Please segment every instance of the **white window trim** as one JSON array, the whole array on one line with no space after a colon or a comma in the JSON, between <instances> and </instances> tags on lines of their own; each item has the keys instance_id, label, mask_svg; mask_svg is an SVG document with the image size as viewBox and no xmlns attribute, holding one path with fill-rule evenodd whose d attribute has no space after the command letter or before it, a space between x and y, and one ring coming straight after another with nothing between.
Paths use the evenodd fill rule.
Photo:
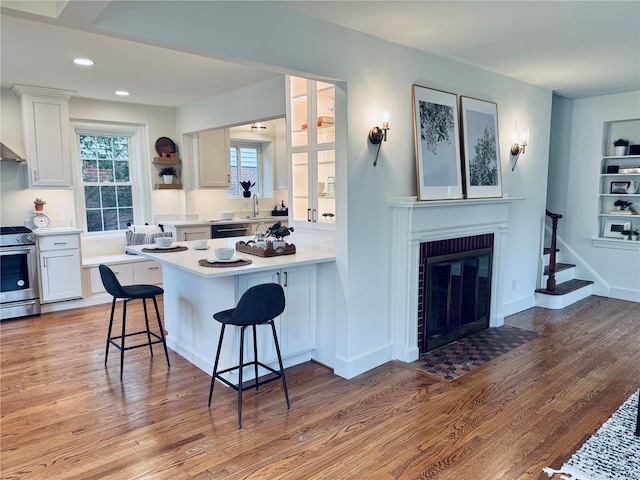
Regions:
<instances>
[{"instance_id":1,"label":"white window trim","mask_svg":"<svg viewBox=\"0 0 640 480\"><path fill-rule=\"evenodd\" d=\"M73 120L71 123L73 136L72 163L72 173L75 179L74 188L77 227L85 231L82 236L108 238L122 236L123 230L114 230L95 232L87 232L85 212L85 202L82 175L81 160L78 136L82 134L93 135L105 135L128 136L132 137L130 145L130 161L132 168L130 168L133 202L133 214L135 223L144 223L150 221L153 212L151 200L152 196L151 188L150 167L144 160L150 158L147 128L146 125L121 123L101 122L86 120Z\"/></svg>"}]
</instances>

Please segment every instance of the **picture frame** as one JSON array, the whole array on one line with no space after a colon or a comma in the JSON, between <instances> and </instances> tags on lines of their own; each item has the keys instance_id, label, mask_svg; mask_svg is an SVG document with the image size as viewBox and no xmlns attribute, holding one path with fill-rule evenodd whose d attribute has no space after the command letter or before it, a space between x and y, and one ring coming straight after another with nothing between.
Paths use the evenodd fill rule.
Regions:
<instances>
[{"instance_id":1,"label":"picture frame","mask_svg":"<svg viewBox=\"0 0 640 480\"><path fill-rule=\"evenodd\" d=\"M612 181L610 185L610 193L613 194L628 194L630 189L631 183L630 181Z\"/></svg>"},{"instance_id":2,"label":"picture frame","mask_svg":"<svg viewBox=\"0 0 640 480\"><path fill-rule=\"evenodd\" d=\"M616 238L623 239L622 230L631 230L631 222L629 221L607 220L604 226L603 237Z\"/></svg>"},{"instance_id":3,"label":"picture frame","mask_svg":"<svg viewBox=\"0 0 640 480\"><path fill-rule=\"evenodd\" d=\"M413 84L412 89L412 97L414 120L414 136L418 190L418 201L435 200L460 199L464 198L460 157L459 128L457 102L457 95L451 93Z\"/></svg>"},{"instance_id":4,"label":"picture frame","mask_svg":"<svg viewBox=\"0 0 640 480\"><path fill-rule=\"evenodd\" d=\"M502 197L501 165L499 147L497 103L461 96L460 103L463 145L463 167L465 182L466 198L489 198Z\"/></svg>"}]
</instances>

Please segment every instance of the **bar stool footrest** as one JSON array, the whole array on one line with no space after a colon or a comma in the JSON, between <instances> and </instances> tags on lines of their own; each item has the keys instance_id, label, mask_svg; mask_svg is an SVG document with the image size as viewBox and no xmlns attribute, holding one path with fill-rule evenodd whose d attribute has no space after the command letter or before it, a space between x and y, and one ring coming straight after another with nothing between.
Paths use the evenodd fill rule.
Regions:
<instances>
[{"instance_id":1,"label":"bar stool footrest","mask_svg":"<svg viewBox=\"0 0 640 480\"><path fill-rule=\"evenodd\" d=\"M277 376L260 381L256 383L254 378L253 383L242 388L243 392L263 385L281 379L282 375L279 370L276 370L269 366L261 362L252 361L242 365L242 368L255 365L255 364L269 371L271 374L275 374ZM214 377L226 385L239 392L239 387L221 376L221 374L227 373L232 371L239 370L240 366L236 366L217 372Z\"/></svg>"},{"instance_id":2,"label":"bar stool footrest","mask_svg":"<svg viewBox=\"0 0 640 480\"><path fill-rule=\"evenodd\" d=\"M161 336L153 332L149 331L141 331L137 332L131 333L125 335L124 338L139 335L150 335L157 339L153 341L137 345L124 347L124 351L128 350L143 347L147 347L151 345L159 344L163 343ZM118 350L123 350L122 346L114 340L121 340L123 336L116 336L109 338L109 343L115 346Z\"/></svg>"}]
</instances>

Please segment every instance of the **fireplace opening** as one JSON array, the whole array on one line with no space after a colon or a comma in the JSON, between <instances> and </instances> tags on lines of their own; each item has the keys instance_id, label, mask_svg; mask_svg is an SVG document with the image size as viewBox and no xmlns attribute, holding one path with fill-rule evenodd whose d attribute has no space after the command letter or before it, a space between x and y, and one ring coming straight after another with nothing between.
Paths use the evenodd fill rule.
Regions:
<instances>
[{"instance_id":1,"label":"fireplace opening","mask_svg":"<svg viewBox=\"0 0 640 480\"><path fill-rule=\"evenodd\" d=\"M421 245L420 285L418 335L420 353L425 353L482 330L489 328L491 291L491 273L493 261L493 234L426 243Z\"/></svg>"}]
</instances>

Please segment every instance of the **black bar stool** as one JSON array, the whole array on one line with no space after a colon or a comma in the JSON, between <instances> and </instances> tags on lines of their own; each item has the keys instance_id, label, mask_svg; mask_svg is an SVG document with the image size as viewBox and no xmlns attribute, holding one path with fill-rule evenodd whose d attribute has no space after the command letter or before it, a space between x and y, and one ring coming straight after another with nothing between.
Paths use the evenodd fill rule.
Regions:
<instances>
[{"instance_id":1,"label":"black bar stool","mask_svg":"<svg viewBox=\"0 0 640 480\"><path fill-rule=\"evenodd\" d=\"M277 318L285 309L285 300L283 288L279 284L267 283L249 288L242 296L235 308L219 312L213 315L214 319L222 324L211 382L208 404L210 407L216 378L238 392L238 427L242 428L242 392L253 388L257 389L261 385L281 379L288 410L290 405L282 360L273 319ZM239 365L234 367L218 371L218 364L226 325L240 326L240 352ZM271 325L280 370L278 371L258 361L256 330L256 325ZM254 361L244 363L244 337L245 329L249 326L253 327L253 339ZM255 369L255 382L243 388L243 367L253 365ZM237 369L239 373L239 380L236 386L220 375ZM276 375L263 381L258 381L258 365Z\"/></svg>"},{"instance_id":2,"label":"black bar stool","mask_svg":"<svg viewBox=\"0 0 640 480\"><path fill-rule=\"evenodd\" d=\"M169 357L163 328L156 299L156 295L162 295L165 291L158 286L142 284L122 286L113 272L108 266L101 264L99 270L103 284L107 292L113 296L108 335L106 344L105 361L106 367L110 343L120 350L120 381L123 375L124 353L126 350L148 346L153 357L152 345L159 343L163 344L168 366L170 367ZM146 326L146 330L126 334L126 315L128 302L135 299L142 299ZM117 299L124 299L123 306L122 329L121 335L112 337L112 330L115 308ZM153 299L160 332L160 336L150 330L146 302L149 298ZM143 334L147 335L147 343L125 347L125 338ZM152 341L152 335L156 340ZM119 345L116 340L120 341Z\"/></svg>"}]
</instances>

